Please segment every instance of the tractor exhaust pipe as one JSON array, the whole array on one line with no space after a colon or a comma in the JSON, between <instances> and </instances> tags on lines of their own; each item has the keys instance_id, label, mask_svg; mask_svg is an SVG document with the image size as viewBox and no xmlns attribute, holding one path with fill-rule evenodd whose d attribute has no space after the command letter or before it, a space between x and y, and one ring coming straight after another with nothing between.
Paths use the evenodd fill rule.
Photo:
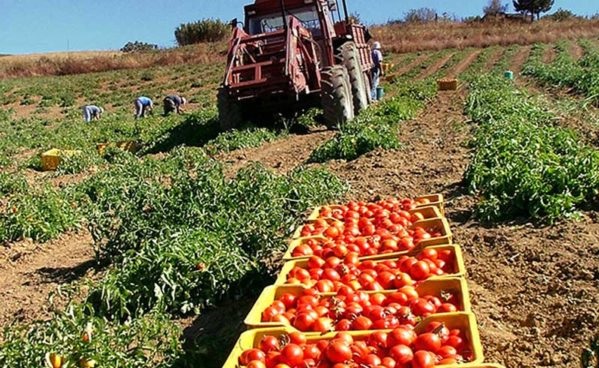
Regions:
<instances>
[{"instance_id":1,"label":"tractor exhaust pipe","mask_svg":"<svg viewBox=\"0 0 599 368\"><path fill-rule=\"evenodd\" d=\"M288 28L287 21L287 14L285 6L284 0L280 0L280 4L281 8L283 23L284 29L286 32Z\"/></svg>"},{"instance_id":2,"label":"tractor exhaust pipe","mask_svg":"<svg viewBox=\"0 0 599 368\"><path fill-rule=\"evenodd\" d=\"M347 22L349 22L349 17L348 10L346 2L346 0L342 0L344 10L345 20Z\"/></svg>"}]
</instances>

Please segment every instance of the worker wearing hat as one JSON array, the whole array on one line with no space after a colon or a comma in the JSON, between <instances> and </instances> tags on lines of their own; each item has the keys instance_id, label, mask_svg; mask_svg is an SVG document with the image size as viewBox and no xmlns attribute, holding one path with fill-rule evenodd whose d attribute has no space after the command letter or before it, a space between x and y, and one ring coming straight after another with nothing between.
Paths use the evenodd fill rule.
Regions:
<instances>
[{"instance_id":1,"label":"worker wearing hat","mask_svg":"<svg viewBox=\"0 0 599 368\"><path fill-rule=\"evenodd\" d=\"M99 107L95 105L86 105L82 107L83 117L85 121L89 123L93 120L98 120L102 117L101 116L104 111L102 107Z\"/></svg>"},{"instance_id":2,"label":"worker wearing hat","mask_svg":"<svg viewBox=\"0 0 599 368\"><path fill-rule=\"evenodd\" d=\"M384 72L382 67L383 57L381 50L381 46L380 42L374 42L372 49L372 58L374 63L374 67L372 70L372 92L371 90L372 101L377 100L377 89L379 85L381 75L384 76Z\"/></svg>"},{"instance_id":3,"label":"worker wearing hat","mask_svg":"<svg viewBox=\"0 0 599 368\"><path fill-rule=\"evenodd\" d=\"M169 95L163 99L164 115L166 116L175 110L177 114L184 112L182 106L187 104L187 99L179 95Z\"/></svg>"}]
</instances>

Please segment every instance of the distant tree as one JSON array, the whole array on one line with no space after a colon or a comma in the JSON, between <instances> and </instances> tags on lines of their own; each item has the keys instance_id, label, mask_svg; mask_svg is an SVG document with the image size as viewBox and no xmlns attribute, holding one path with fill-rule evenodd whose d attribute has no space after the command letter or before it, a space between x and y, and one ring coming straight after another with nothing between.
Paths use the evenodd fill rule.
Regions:
<instances>
[{"instance_id":1,"label":"distant tree","mask_svg":"<svg viewBox=\"0 0 599 368\"><path fill-rule=\"evenodd\" d=\"M423 7L425 8L412 9L407 12L404 17L404 21L407 23L424 23L438 20L437 12L433 9Z\"/></svg>"},{"instance_id":2,"label":"distant tree","mask_svg":"<svg viewBox=\"0 0 599 368\"><path fill-rule=\"evenodd\" d=\"M502 0L489 0L489 1L488 5L483 8L483 11L485 15L496 15L498 14L507 12L508 6L507 4L502 4Z\"/></svg>"},{"instance_id":3,"label":"distant tree","mask_svg":"<svg viewBox=\"0 0 599 368\"><path fill-rule=\"evenodd\" d=\"M147 42L134 41L136 42L129 42L124 45L121 49L122 52L139 52L150 51L158 49L158 46L155 44L145 43Z\"/></svg>"},{"instance_id":4,"label":"distant tree","mask_svg":"<svg viewBox=\"0 0 599 368\"><path fill-rule=\"evenodd\" d=\"M554 3L554 0L513 0L513 4L516 11L525 13L531 15L531 20L534 20L534 16L536 15L538 20L540 18L540 14L547 12L551 9Z\"/></svg>"},{"instance_id":5,"label":"distant tree","mask_svg":"<svg viewBox=\"0 0 599 368\"><path fill-rule=\"evenodd\" d=\"M360 24L361 22L361 17L359 13L357 12L352 12L349 16L350 22L351 22L355 24Z\"/></svg>"},{"instance_id":6,"label":"distant tree","mask_svg":"<svg viewBox=\"0 0 599 368\"><path fill-rule=\"evenodd\" d=\"M569 10L565 10L561 8L560 8L552 14L544 16L543 19L548 19L556 21L563 21L573 19L582 19L582 17L578 16Z\"/></svg>"},{"instance_id":7,"label":"distant tree","mask_svg":"<svg viewBox=\"0 0 599 368\"><path fill-rule=\"evenodd\" d=\"M229 23L225 23L218 19L203 19L196 22L183 24L176 28L175 35L176 40L179 46L189 45L201 42L212 42L219 41L225 38L230 32L231 27Z\"/></svg>"}]
</instances>

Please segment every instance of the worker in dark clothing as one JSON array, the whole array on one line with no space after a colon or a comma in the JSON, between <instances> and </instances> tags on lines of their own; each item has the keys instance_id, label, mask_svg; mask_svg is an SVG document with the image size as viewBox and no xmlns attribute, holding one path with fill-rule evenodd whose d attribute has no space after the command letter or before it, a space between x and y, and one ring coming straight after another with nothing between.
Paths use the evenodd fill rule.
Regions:
<instances>
[{"instance_id":1,"label":"worker in dark clothing","mask_svg":"<svg viewBox=\"0 0 599 368\"><path fill-rule=\"evenodd\" d=\"M164 107L164 115L166 116L174 111L178 114L185 112L181 106L186 105L187 101L185 98L178 95L170 95L165 97L163 101Z\"/></svg>"}]
</instances>

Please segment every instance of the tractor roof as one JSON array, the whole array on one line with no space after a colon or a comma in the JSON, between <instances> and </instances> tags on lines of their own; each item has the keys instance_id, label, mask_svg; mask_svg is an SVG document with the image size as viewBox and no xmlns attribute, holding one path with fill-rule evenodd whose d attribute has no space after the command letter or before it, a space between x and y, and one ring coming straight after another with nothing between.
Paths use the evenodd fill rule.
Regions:
<instances>
[{"instance_id":1,"label":"tractor roof","mask_svg":"<svg viewBox=\"0 0 599 368\"><path fill-rule=\"evenodd\" d=\"M281 7L281 0L255 0L254 4L245 6L246 11L251 10L255 11L259 13L266 13L276 11L280 11ZM311 5L312 4L317 1L322 2L326 2L326 0L315 0L311 1L305 0L284 0L284 4L287 9L293 9Z\"/></svg>"}]
</instances>

